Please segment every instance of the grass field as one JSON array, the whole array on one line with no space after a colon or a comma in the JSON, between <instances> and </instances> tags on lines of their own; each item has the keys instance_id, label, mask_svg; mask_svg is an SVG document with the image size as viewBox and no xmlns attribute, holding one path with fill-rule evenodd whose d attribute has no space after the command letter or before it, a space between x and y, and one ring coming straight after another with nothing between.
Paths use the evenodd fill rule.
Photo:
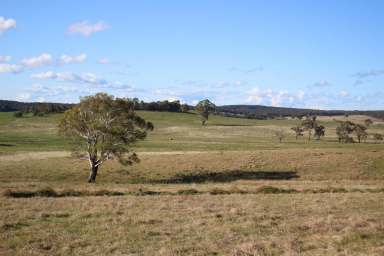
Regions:
<instances>
[{"instance_id":1,"label":"grass field","mask_svg":"<svg viewBox=\"0 0 384 256\"><path fill-rule=\"evenodd\" d=\"M155 124L155 129L145 141L138 143L136 149L142 162L126 168L111 160L102 166L96 184L87 185L88 163L85 159L71 158L67 141L57 135L57 123L61 115L15 118L12 113L0 113L0 255L266 255L384 255L384 144L377 144L370 140L365 143L341 144L337 142L334 117L321 117L320 121L326 128L326 136L319 141L308 142L305 136L296 140L290 128L298 124L300 120L254 120L211 116L206 127L201 127L199 117L192 113L139 112L141 116ZM384 122L376 120L369 132L384 132ZM275 129L284 129L286 136L281 144L274 136ZM365 116L349 116L349 120L362 122ZM340 120L346 117L335 117Z\"/></svg>"}]
</instances>

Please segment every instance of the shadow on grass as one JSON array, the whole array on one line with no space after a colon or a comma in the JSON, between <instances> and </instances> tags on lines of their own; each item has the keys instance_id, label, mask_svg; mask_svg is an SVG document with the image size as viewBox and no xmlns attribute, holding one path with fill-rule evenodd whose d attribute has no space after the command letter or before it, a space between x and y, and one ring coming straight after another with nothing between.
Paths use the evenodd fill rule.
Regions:
<instances>
[{"instance_id":1,"label":"shadow on grass","mask_svg":"<svg viewBox=\"0 0 384 256\"><path fill-rule=\"evenodd\" d=\"M12 144L2 143L0 143L0 147L13 147L17 145Z\"/></svg>"},{"instance_id":2,"label":"shadow on grass","mask_svg":"<svg viewBox=\"0 0 384 256\"><path fill-rule=\"evenodd\" d=\"M151 180L150 183L194 183L217 182L233 182L239 180L291 180L289 179L299 178L296 171L251 171L231 170L233 171L219 172L206 172L200 173L180 174L175 176L168 179L155 180Z\"/></svg>"},{"instance_id":3,"label":"shadow on grass","mask_svg":"<svg viewBox=\"0 0 384 256\"><path fill-rule=\"evenodd\" d=\"M240 127L245 126L243 127L252 126L254 125L244 124L207 124L207 126L227 126L232 127L230 126L236 127Z\"/></svg>"}]
</instances>

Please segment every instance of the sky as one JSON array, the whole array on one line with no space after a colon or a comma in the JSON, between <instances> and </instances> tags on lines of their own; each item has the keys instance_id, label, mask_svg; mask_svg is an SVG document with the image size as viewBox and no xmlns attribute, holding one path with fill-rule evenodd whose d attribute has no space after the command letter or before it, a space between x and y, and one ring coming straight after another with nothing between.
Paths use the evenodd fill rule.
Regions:
<instances>
[{"instance_id":1,"label":"sky","mask_svg":"<svg viewBox=\"0 0 384 256\"><path fill-rule=\"evenodd\" d=\"M384 110L384 29L384 1L380 0L235 0L192 0L188 1L148 0L78 1L72 0L44 1L0 0L0 99L47 102L78 102L80 97L100 92L105 92L119 97L138 98L145 101L170 100L179 100L184 103L195 104L202 99L208 98L217 105L242 104L324 109L367 110Z\"/></svg>"}]
</instances>

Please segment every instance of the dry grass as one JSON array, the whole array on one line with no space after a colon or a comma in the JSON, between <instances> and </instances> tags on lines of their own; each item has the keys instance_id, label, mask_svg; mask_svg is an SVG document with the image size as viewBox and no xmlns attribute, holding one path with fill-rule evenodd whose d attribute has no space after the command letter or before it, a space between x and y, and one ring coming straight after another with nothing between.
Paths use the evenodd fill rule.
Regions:
<instances>
[{"instance_id":1,"label":"dry grass","mask_svg":"<svg viewBox=\"0 0 384 256\"><path fill-rule=\"evenodd\" d=\"M118 255L282 255L383 255L384 223L384 207L382 194L347 193L349 194L325 194L245 195L212 195L182 196L112 197L64 198L58 199L44 198L24 199L9 199L1 201L1 238L3 242L0 251L23 255L105 255L109 254Z\"/></svg>"}]
</instances>

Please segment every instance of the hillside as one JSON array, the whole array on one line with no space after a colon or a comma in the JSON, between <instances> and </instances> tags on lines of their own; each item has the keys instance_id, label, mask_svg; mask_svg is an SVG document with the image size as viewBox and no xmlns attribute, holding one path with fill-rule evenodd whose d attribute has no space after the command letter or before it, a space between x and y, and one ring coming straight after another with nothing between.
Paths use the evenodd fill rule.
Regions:
<instances>
[{"instance_id":1,"label":"hillside","mask_svg":"<svg viewBox=\"0 0 384 256\"><path fill-rule=\"evenodd\" d=\"M352 111L338 110L326 110L306 109L296 108L276 107L256 105L226 105L224 106L219 106L218 109L219 112L224 115L237 115L243 117L250 118L263 119L275 117L286 116L292 116L294 117L310 115L327 116L352 115L365 115L377 118L384 118L384 110L372 111L362 111L356 110Z\"/></svg>"},{"instance_id":2,"label":"hillside","mask_svg":"<svg viewBox=\"0 0 384 256\"><path fill-rule=\"evenodd\" d=\"M357 110L353 111L337 110L326 110L306 109L296 108L276 107L257 105L224 105L217 107L217 114L224 116L240 117L258 119L267 119L279 117L297 117L309 115L328 116L353 115L364 115L382 119L384 119L384 110L370 111L361 111ZM75 104L54 103L22 102L15 101L0 100L0 112L23 111L33 112L34 109L51 112L62 112ZM166 101L149 102L137 101L136 109L140 110L168 112L182 112L182 106L179 101L172 102ZM184 105L189 109L193 109L193 106Z\"/></svg>"}]
</instances>

